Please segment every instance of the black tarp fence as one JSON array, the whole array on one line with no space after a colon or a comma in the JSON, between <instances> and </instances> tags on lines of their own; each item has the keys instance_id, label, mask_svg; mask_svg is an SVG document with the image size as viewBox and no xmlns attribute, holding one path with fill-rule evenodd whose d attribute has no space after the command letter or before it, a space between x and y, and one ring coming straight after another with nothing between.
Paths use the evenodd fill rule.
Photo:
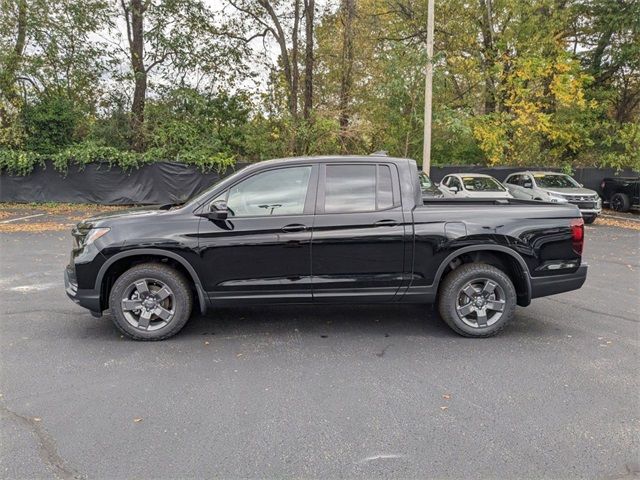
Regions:
<instances>
[{"instance_id":1,"label":"black tarp fence","mask_svg":"<svg viewBox=\"0 0 640 480\"><path fill-rule=\"evenodd\" d=\"M56 171L50 163L35 168L33 172L26 176L15 176L4 173L0 174L0 201L21 203L44 202L91 203L109 205L147 205L174 203L184 200L210 186L220 179L247 165L239 164L222 172L201 172L197 167L171 162L157 162L145 165L136 170L124 171L118 167L111 167L107 164L93 163L80 168L72 167L64 174ZM503 181L509 174L524 169L514 167L440 166L431 168L431 178L438 183L446 174L464 172L486 173ZM574 172L574 178L587 187L598 191L601 180L609 176L638 176L632 170L616 171L612 169L580 168ZM541 168L529 168L533 170L558 170Z\"/></svg>"}]
</instances>

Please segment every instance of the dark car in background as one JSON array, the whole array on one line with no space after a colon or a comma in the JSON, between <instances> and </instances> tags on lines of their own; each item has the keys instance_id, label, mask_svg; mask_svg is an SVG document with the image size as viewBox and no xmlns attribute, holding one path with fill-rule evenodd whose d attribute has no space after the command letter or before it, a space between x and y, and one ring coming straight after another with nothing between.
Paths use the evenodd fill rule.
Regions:
<instances>
[{"instance_id":1,"label":"dark car in background","mask_svg":"<svg viewBox=\"0 0 640 480\"><path fill-rule=\"evenodd\" d=\"M600 186L603 202L608 205L614 210L622 212L626 212L632 209L640 209L640 177L609 177L603 179Z\"/></svg>"}]
</instances>

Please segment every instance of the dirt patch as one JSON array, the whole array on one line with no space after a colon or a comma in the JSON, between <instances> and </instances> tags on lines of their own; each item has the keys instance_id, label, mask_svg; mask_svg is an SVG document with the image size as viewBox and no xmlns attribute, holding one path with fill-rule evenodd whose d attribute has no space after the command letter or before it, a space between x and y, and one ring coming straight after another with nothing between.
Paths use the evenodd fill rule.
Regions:
<instances>
[{"instance_id":1,"label":"dirt patch","mask_svg":"<svg viewBox=\"0 0 640 480\"><path fill-rule=\"evenodd\" d=\"M73 223L43 222L34 222L32 223L16 223L0 224L0 233L32 232L39 233L37 232L54 231L60 231L71 230Z\"/></svg>"},{"instance_id":2,"label":"dirt patch","mask_svg":"<svg viewBox=\"0 0 640 480\"><path fill-rule=\"evenodd\" d=\"M640 222L632 220L623 220L606 217L601 216L596 219L594 226L603 225L622 228L640 231Z\"/></svg>"},{"instance_id":3,"label":"dirt patch","mask_svg":"<svg viewBox=\"0 0 640 480\"><path fill-rule=\"evenodd\" d=\"M84 213L88 214L122 210L130 207L126 206L112 206L89 204L48 203L30 203L26 204L18 203L0 203L0 213L5 212L18 212L24 215L28 215L24 211L42 213L64 215L74 213Z\"/></svg>"}]
</instances>

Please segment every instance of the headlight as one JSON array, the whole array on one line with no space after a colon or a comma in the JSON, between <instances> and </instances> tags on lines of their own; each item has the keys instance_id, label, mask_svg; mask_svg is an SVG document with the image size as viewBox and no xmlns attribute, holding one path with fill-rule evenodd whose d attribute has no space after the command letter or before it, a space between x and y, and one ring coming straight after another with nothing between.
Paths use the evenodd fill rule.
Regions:
<instances>
[{"instance_id":1,"label":"headlight","mask_svg":"<svg viewBox=\"0 0 640 480\"><path fill-rule=\"evenodd\" d=\"M103 228L99 228L91 229L85 238L84 243L85 247L93 243L94 241L103 236L110 231L110 228L105 227Z\"/></svg>"},{"instance_id":2,"label":"headlight","mask_svg":"<svg viewBox=\"0 0 640 480\"><path fill-rule=\"evenodd\" d=\"M564 197L558 195L554 195L550 194L548 196L551 202L558 203L568 203L568 200Z\"/></svg>"}]
</instances>

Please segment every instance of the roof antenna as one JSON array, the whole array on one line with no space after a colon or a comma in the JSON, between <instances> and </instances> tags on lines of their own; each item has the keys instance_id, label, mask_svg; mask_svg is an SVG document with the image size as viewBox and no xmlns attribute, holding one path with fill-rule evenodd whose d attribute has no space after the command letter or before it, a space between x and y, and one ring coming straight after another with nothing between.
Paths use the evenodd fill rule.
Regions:
<instances>
[{"instance_id":1,"label":"roof antenna","mask_svg":"<svg viewBox=\"0 0 640 480\"><path fill-rule=\"evenodd\" d=\"M370 156L378 156L387 157L388 155L388 151L380 150L370 154Z\"/></svg>"}]
</instances>

